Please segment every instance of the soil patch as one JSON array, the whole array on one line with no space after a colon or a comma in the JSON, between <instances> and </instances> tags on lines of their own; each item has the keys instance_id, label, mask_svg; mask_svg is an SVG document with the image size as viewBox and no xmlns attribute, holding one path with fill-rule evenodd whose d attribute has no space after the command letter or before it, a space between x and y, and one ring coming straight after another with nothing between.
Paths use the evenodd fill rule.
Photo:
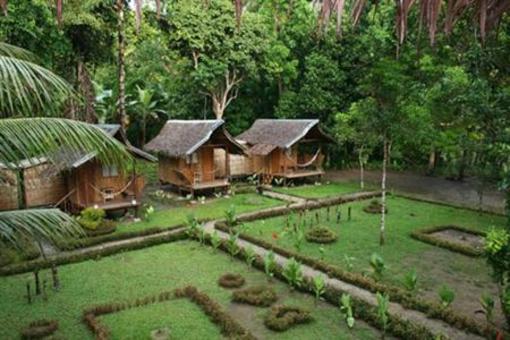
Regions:
<instances>
[{"instance_id":1,"label":"soil patch","mask_svg":"<svg viewBox=\"0 0 510 340\"><path fill-rule=\"evenodd\" d=\"M451 243L455 243L459 244L463 246L472 247L478 250L483 249L484 243L484 238L480 235L478 235L463 231L451 228L447 228L442 230L430 233L429 235L433 236Z\"/></svg>"}]
</instances>

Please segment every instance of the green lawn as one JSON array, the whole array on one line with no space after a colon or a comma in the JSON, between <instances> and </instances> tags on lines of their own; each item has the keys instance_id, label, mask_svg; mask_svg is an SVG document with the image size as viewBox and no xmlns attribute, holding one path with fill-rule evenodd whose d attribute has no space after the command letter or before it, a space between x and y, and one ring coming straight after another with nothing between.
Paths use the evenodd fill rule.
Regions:
<instances>
[{"instance_id":1,"label":"green lawn","mask_svg":"<svg viewBox=\"0 0 510 340\"><path fill-rule=\"evenodd\" d=\"M185 206L161 208L157 208L149 220L145 220L134 223L125 223L118 225L116 233L123 233L137 231L153 227L167 228L179 224L185 223L187 219L188 215L192 214L199 219L204 218L214 219L223 217L225 211L234 204L237 214L259 210L284 204L284 202L255 194L239 194L233 196L210 199L202 203L188 204Z\"/></svg>"},{"instance_id":2,"label":"green lawn","mask_svg":"<svg viewBox=\"0 0 510 340\"><path fill-rule=\"evenodd\" d=\"M44 318L59 320L58 338L75 339L93 339L92 335L81 321L82 310L90 305L127 301L192 284L216 301L241 324L261 339L372 339L378 337L377 331L359 321L351 332L344 325L338 307L323 303L315 304L312 296L290 291L287 285L276 281L272 283L280 298L278 303L299 305L311 310L315 322L297 327L280 334L267 330L263 325L263 318L268 309L230 303L231 291L217 286L217 279L226 271L239 273L247 279L247 286L267 283L266 275L237 260L231 260L226 254L190 241L182 241L128 252L104 258L60 267L61 290L57 292L50 291L47 303L39 297L30 306L25 299L25 284L33 279L31 273L0 278L0 290L2 294L0 301L0 317L2 321L0 339L18 339L20 329L31 321ZM114 338L121 339L147 337L147 333L153 328L170 327L173 339L220 339L219 330L191 303L185 299L181 299L128 310L99 318L110 327ZM49 271L43 271L41 276L49 279Z\"/></svg>"},{"instance_id":3,"label":"green lawn","mask_svg":"<svg viewBox=\"0 0 510 340\"><path fill-rule=\"evenodd\" d=\"M353 271L370 275L369 257L374 253L378 253L384 258L387 269L382 281L401 286L404 275L412 269L417 269L420 295L437 300L437 291L444 283L453 288L457 296L454 306L470 314L480 308L478 302L481 295L486 292L496 297L497 291L490 277L490 269L483 258L473 258L412 239L409 235L414 230L432 226L453 224L484 231L493 226L503 226L505 222L503 217L410 200L398 197L389 197L388 202L389 209L386 228L386 242L383 247L379 247L379 231L380 215L364 213L362 209L369 201L356 202L340 206L342 220L338 226L335 216L336 206L330 209L331 220L326 222L326 209L320 210L320 223L333 229L339 236L337 242L324 246L324 261L345 269L349 268L345 256L352 257ZM248 234L276 244L287 249L295 251L294 238L290 233L283 233L286 223L286 217L278 217L265 220L254 221L245 225ZM320 245L304 241L300 254L320 259ZM311 220L315 220L315 210L307 215L307 229ZM352 221L346 221L348 206L352 207ZM298 215L291 215L294 221L298 219ZM279 235L275 241L275 235Z\"/></svg>"},{"instance_id":4,"label":"green lawn","mask_svg":"<svg viewBox=\"0 0 510 340\"><path fill-rule=\"evenodd\" d=\"M361 191L360 187L358 182L328 182L330 183L318 184L314 184L298 186L288 187L274 187L273 190L277 192L293 195L306 198L324 198L328 197L339 196L345 194L353 193ZM371 190L366 186L364 190Z\"/></svg>"}]
</instances>

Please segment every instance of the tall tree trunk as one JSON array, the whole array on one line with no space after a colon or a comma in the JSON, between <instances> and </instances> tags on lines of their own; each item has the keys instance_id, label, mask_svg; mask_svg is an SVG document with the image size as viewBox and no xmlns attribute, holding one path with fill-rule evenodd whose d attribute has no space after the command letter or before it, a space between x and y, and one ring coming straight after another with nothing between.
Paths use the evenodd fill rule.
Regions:
<instances>
[{"instance_id":1,"label":"tall tree trunk","mask_svg":"<svg viewBox=\"0 0 510 340\"><path fill-rule=\"evenodd\" d=\"M434 171L435 173L436 161L436 152L435 148L431 148L433 149L430 151L428 164L427 171L427 175L433 175Z\"/></svg>"},{"instance_id":2,"label":"tall tree trunk","mask_svg":"<svg viewBox=\"0 0 510 340\"><path fill-rule=\"evenodd\" d=\"M77 75L78 85L79 91L84 99L84 114L82 118L85 122L92 123L97 123L97 115L95 109L95 98L96 96L94 87L88 70L85 63L80 59L77 64Z\"/></svg>"},{"instance_id":3,"label":"tall tree trunk","mask_svg":"<svg viewBox=\"0 0 510 340\"><path fill-rule=\"evenodd\" d=\"M383 145L383 162L382 169L381 192L382 192L381 199L381 214L380 237L380 246L384 245L385 239L385 226L386 204L386 181L387 173L388 151L388 141L385 135Z\"/></svg>"},{"instance_id":4,"label":"tall tree trunk","mask_svg":"<svg viewBox=\"0 0 510 340\"><path fill-rule=\"evenodd\" d=\"M125 44L124 21L124 0L117 0L118 28L117 26L118 32L118 84L119 88L118 101L118 117L120 121L121 125L124 129L127 127L127 119L125 101Z\"/></svg>"},{"instance_id":5,"label":"tall tree trunk","mask_svg":"<svg viewBox=\"0 0 510 340\"><path fill-rule=\"evenodd\" d=\"M363 151L364 149L362 145L358 150L358 157L360 169L360 187L363 191L364 187L364 164Z\"/></svg>"}]
</instances>

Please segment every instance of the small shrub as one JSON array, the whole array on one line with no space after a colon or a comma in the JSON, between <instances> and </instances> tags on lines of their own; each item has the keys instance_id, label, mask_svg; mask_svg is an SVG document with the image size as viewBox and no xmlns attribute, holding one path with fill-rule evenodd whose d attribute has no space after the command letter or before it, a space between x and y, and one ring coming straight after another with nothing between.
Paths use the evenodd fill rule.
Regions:
<instances>
[{"instance_id":1,"label":"small shrub","mask_svg":"<svg viewBox=\"0 0 510 340\"><path fill-rule=\"evenodd\" d=\"M103 222L106 215L105 210L91 207L85 209L81 211L80 215L77 220L81 226L87 230L91 230L93 231L99 228Z\"/></svg>"},{"instance_id":2,"label":"small shrub","mask_svg":"<svg viewBox=\"0 0 510 340\"><path fill-rule=\"evenodd\" d=\"M278 298L276 293L273 288L265 286L256 286L234 291L232 295L232 301L240 303L244 303L256 306L260 306L267 307L274 303Z\"/></svg>"},{"instance_id":3,"label":"small shrub","mask_svg":"<svg viewBox=\"0 0 510 340\"><path fill-rule=\"evenodd\" d=\"M239 274L226 273L219 278L218 284L223 287L226 288L238 288L245 284L245 279Z\"/></svg>"},{"instance_id":4,"label":"small shrub","mask_svg":"<svg viewBox=\"0 0 510 340\"><path fill-rule=\"evenodd\" d=\"M39 320L31 323L24 329L23 329L21 333L22 339L41 339L46 337L52 334L57 331L58 327L58 321L54 320Z\"/></svg>"},{"instance_id":5,"label":"small shrub","mask_svg":"<svg viewBox=\"0 0 510 340\"><path fill-rule=\"evenodd\" d=\"M313 319L309 311L303 309L299 307L289 306L274 306L270 311L265 318L264 323L266 327L272 330L281 332L287 330L295 325L311 322Z\"/></svg>"},{"instance_id":6,"label":"small shrub","mask_svg":"<svg viewBox=\"0 0 510 340\"><path fill-rule=\"evenodd\" d=\"M310 230L306 232L306 240L309 242L324 244L329 243L335 242L337 240L337 236L335 232L334 232L330 229L326 227L318 226L320 227L315 227Z\"/></svg>"},{"instance_id":7,"label":"small shrub","mask_svg":"<svg viewBox=\"0 0 510 340\"><path fill-rule=\"evenodd\" d=\"M349 328L353 328L355 321L355 320L353 312L351 296L349 294L343 293L341 296L339 303L340 303L340 310L345 319L346 323Z\"/></svg>"},{"instance_id":8,"label":"small shrub","mask_svg":"<svg viewBox=\"0 0 510 340\"><path fill-rule=\"evenodd\" d=\"M378 281L382 278L384 271L386 268L385 263L382 257L376 253L373 253L370 259L370 265L372 269L373 272L373 276L376 281Z\"/></svg>"},{"instance_id":9,"label":"small shrub","mask_svg":"<svg viewBox=\"0 0 510 340\"><path fill-rule=\"evenodd\" d=\"M153 205L149 205L145 204L143 207L143 216L145 221L150 221L150 220L152 216L155 212L155 209Z\"/></svg>"},{"instance_id":10,"label":"small shrub","mask_svg":"<svg viewBox=\"0 0 510 340\"><path fill-rule=\"evenodd\" d=\"M227 226L231 228L235 226L237 221L236 210L234 205L232 205L224 212L225 222L227 225Z\"/></svg>"},{"instance_id":11,"label":"small shrub","mask_svg":"<svg viewBox=\"0 0 510 340\"><path fill-rule=\"evenodd\" d=\"M186 230L186 234L191 237L197 236L195 235L197 234L200 224L200 223L196 217L192 214L189 214L187 217Z\"/></svg>"},{"instance_id":12,"label":"small shrub","mask_svg":"<svg viewBox=\"0 0 510 340\"><path fill-rule=\"evenodd\" d=\"M303 281L303 275L302 271L301 264L298 262L293 258L291 258L287 263L283 270L283 275L288 282L291 286L292 287L300 287Z\"/></svg>"},{"instance_id":13,"label":"small shrub","mask_svg":"<svg viewBox=\"0 0 510 340\"><path fill-rule=\"evenodd\" d=\"M454 291L444 284L440 289L438 293L443 308L448 308L454 300L455 299L455 295Z\"/></svg>"},{"instance_id":14,"label":"small shrub","mask_svg":"<svg viewBox=\"0 0 510 340\"><path fill-rule=\"evenodd\" d=\"M404 286L408 291L412 293L416 292L418 279L417 275L416 270L412 269L414 270L409 271L404 277L404 281L403 282Z\"/></svg>"},{"instance_id":15,"label":"small shrub","mask_svg":"<svg viewBox=\"0 0 510 340\"><path fill-rule=\"evenodd\" d=\"M305 237L303 231L299 228L293 233L294 235L294 246L297 252L301 251L301 248Z\"/></svg>"}]
</instances>

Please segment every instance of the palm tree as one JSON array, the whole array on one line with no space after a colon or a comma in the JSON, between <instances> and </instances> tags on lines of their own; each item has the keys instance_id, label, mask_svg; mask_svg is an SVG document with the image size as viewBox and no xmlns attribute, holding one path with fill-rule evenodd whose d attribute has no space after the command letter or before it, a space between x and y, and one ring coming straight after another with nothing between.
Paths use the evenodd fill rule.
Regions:
<instances>
[{"instance_id":1,"label":"palm tree","mask_svg":"<svg viewBox=\"0 0 510 340\"><path fill-rule=\"evenodd\" d=\"M96 127L81 122L58 118L35 118L34 116L51 114L56 116L65 100L75 96L69 84L50 71L34 63L34 57L28 52L20 48L4 43L0 43L0 163L13 170L21 160L43 155L56 165L54 156L63 144L74 150L87 153L96 152L100 161L124 168L128 163L130 157L121 144ZM0 239L8 241L19 248L26 238L39 242L44 241L54 242L60 239L76 236L82 233L80 228L72 217L56 209L28 209L23 210L0 212Z\"/></svg>"}]
</instances>

